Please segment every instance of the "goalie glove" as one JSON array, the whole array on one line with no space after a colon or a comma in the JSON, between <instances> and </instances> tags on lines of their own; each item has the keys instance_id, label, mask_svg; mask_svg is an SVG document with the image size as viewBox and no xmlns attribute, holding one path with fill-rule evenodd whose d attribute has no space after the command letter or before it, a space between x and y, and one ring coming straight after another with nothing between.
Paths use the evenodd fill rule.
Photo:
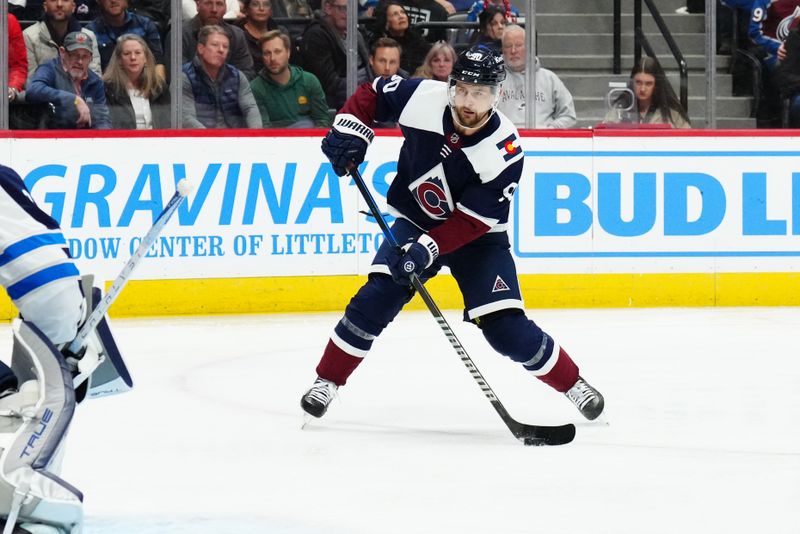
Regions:
<instances>
[{"instance_id":1,"label":"goalie glove","mask_svg":"<svg viewBox=\"0 0 800 534\"><path fill-rule=\"evenodd\" d=\"M433 262L439 255L437 243L427 234L422 234L416 241L407 244L401 248L396 248L387 259L387 263L393 279L395 283L406 286L411 285L411 275L420 276Z\"/></svg>"},{"instance_id":2,"label":"goalie glove","mask_svg":"<svg viewBox=\"0 0 800 534\"><path fill-rule=\"evenodd\" d=\"M338 114L331 129L323 140L321 147L323 152L332 164L334 170L339 177L345 175L351 167L356 167L363 162L368 147L374 138L374 131L364 124L356 116L348 114Z\"/></svg>"}]
</instances>

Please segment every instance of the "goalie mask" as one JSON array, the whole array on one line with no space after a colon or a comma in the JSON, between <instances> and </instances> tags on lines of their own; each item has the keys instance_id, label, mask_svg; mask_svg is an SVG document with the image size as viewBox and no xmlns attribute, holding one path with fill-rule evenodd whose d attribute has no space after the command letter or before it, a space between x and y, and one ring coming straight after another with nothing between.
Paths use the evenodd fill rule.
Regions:
<instances>
[{"instance_id":1,"label":"goalie mask","mask_svg":"<svg viewBox=\"0 0 800 534\"><path fill-rule=\"evenodd\" d=\"M484 126L495 112L499 101L499 86L506 76L503 57L486 45L479 44L468 49L460 54L449 77L449 86L448 97L452 115L457 125L470 130L474 130Z\"/></svg>"}]
</instances>

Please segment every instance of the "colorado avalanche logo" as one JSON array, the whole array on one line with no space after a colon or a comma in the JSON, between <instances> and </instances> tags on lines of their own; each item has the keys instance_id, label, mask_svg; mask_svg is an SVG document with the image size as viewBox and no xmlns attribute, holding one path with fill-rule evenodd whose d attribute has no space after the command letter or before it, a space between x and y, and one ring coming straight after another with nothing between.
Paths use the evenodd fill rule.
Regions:
<instances>
[{"instance_id":1,"label":"colorado avalanche logo","mask_svg":"<svg viewBox=\"0 0 800 534\"><path fill-rule=\"evenodd\" d=\"M422 208L433 217L438 219L446 217L450 212L445 191L442 185L441 179L436 178L432 178L427 181L420 184L414 192L416 199Z\"/></svg>"},{"instance_id":2,"label":"colorado avalanche logo","mask_svg":"<svg viewBox=\"0 0 800 534\"><path fill-rule=\"evenodd\" d=\"M797 6L791 15L781 20L776 29L776 38L782 41L784 41L788 35L789 31L795 26L797 25L797 21L800 16L800 6Z\"/></svg>"},{"instance_id":3,"label":"colorado avalanche logo","mask_svg":"<svg viewBox=\"0 0 800 534\"><path fill-rule=\"evenodd\" d=\"M453 209L448 188L444 179L442 177L443 171L438 164L437 166L409 186L416 200L425 213L432 218L440 220L449 216Z\"/></svg>"}]
</instances>

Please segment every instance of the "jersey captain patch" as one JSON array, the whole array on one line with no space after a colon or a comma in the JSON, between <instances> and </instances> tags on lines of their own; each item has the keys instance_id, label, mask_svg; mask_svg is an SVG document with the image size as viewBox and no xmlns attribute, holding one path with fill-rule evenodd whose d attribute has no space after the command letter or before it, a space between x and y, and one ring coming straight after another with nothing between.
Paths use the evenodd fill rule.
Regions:
<instances>
[{"instance_id":1,"label":"jersey captain patch","mask_svg":"<svg viewBox=\"0 0 800 534\"><path fill-rule=\"evenodd\" d=\"M521 153L521 148L517 142L517 137L513 133L501 141L496 144L497 148L503 152L503 158L505 161L509 161Z\"/></svg>"},{"instance_id":2,"label":"jersey captain patch","mask_svg":"<svg viewBox=\"0 0 800 534\"><path fill-rule=\"evenodd\" d=\"M409 185L409 188L420 207L433 219L442 220L447 218L454 210L454 205L450 191L444 176L444 171L443 166L439 164Z\"/></svg>"}]
</instances>

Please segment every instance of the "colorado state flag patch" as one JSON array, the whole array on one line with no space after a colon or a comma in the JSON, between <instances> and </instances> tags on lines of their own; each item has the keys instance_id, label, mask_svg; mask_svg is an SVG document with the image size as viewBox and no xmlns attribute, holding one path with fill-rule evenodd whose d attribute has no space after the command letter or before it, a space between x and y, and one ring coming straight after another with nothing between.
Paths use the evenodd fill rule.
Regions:
<instances>
[{"instance_id":1,"label":"colorado state flag patch","mask_svg":"<svg viewBox=\"0 0 800 534\"><path fill-rule=\"evenodd\" d=\"M503 158L505 161L509 161L522 152L521 148L518 144L514 145L517 140L516 135L512 134L495 145L503 152Z\"/></svg>"}]
</instances>

